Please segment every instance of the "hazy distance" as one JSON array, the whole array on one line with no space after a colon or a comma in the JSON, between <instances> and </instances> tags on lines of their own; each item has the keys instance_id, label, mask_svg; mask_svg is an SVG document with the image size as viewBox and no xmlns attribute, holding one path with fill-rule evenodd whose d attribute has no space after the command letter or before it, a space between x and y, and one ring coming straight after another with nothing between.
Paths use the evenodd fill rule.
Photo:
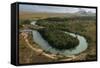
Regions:
<instances>
[{"instance_id":1,"label":"hazy distance","mask_svg":"<svg viewBox=\"0 0 100 68\"><path fill-rule=\"evenodd\" d=\"M87 8L73 7L64 7L54 6L50 6L36 5L26 5L20 4L19 7L19 11L22 12L32 12L37 13L35 12L40 13L74 13L82 11L86 12L95 13L96 13L96 9L92 8Z\"/></svg>"}]
</instances>

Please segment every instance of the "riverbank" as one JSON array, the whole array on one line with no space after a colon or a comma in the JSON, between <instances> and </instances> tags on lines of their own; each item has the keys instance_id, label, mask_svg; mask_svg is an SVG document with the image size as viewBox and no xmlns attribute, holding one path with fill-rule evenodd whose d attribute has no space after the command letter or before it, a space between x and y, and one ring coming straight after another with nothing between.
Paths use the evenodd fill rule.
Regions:
<instances>
[{"instance_id":1,"label":"riverbank","mask_svg":"<svg viewBox=\"0 0 100 68\"><path fill-rule=\"evenodd\" d=\"M31 55L32 55L29 61L31 62L29 63L40 63L44 62L42 63L47 62L52 62L67 61L83 61L92 60L96 60L96 39L95 35L96 35L95 31L96 33L95 28L95 24L93 21L92 23L88 22L82 24L82 23L76 21L74 22L75 21L71 22L69 20L69 24L67 21L67 25L64 25L69 29L69 33L71 31L75 33L76 31L79 33L76 33L85 37L86 35L86 39L88 43L88 48L82 52L79 53L74 55L69 55L63 56L65 55L61 55L58 53L54 54L51 52L44 50L46 49L41 48L41 47L40 45L36 43L34 39L32 39L32 34L27 34L28 33L26 30L25 37L27 35L27 36L25 39L24 36L22 35L20 35L24 38L21 39L24 39L24 44L26 44L25 46L29 48L29 49L26 50L28 51L32 50ZM26 51L23 53L27 53ZM25 60L27 58L24 58L24 59ZM29 53L28 56L30 56ZM25 56L21 55L22 56L24 57ZM54 59L55 56L56 59ZM39 37L38 35L37 37ZM84 46L83 44L82 46ZM52 49L51 51L53 51ZM22 52L21 50L20 52ZM26 39L28 40L25 40ZM53 59L52 57L53 56Z\"/></svg>"},{"instance_id":2,"label":"riverbank","mask_svg":"<svg viewBox=\"0 0 100 68\"><path fill-rule=\"evenodd\" d=\"M52 62L61 61L71 61L82 60L85 59L86 54L84 53L80 54L82 55L77 55L63 56L58 54L58 55L53 54L46 52L42 49L36 46L38 46L35 42L34 44L30 43L32 44L28 43L33 41L29 41L28 36L30 36L26 33L25 33L20 34L24 37L23 38L30 49L32 49L37 55L41 56L41 55L46 57L47 58L51 59L52 61L50 62L54 61ZM33 58L34 58L34 57L33 56ZM82 58L83 56L83 59Z\"/></svg>"},{"instance_id":3,"label":"riverbank","mask_svg":"<svg viewBox=\"0 0 100 68\"><path fill-rule=\"evenodd\" d=\"M77 34L85 37L88 44L88 45L87 49L80 53L76 54L76 56L81 56L80 59L77 60L76 58L76 61L80 60L96 60L97 57L96 52L97 46L96 42L97 44L96 39L96 20L95 19L91 19L85 18L84 20L82 19L78 19L70 20L70 19L67 21L60 22L56 22L54 19L54 18L49 19L51 18L47 18L45 21L45 19L39 20L36 24L40 25L41 27L41 25L45 27L49 27L51 29L59 29L70 32L75 33ZM55 28L54 26L52 28L52 24L53 25L55 24ZM54 21L50 20L53 19ZM57 20L60 18L56 19ZM82 56L82 59L81 58Z\"/></svg>"},{"instance_id":4,"label":"riverbank","mask_svg":"<svg viewBox=\"0 0 100 68\"><path fill-rule=\"evenodd\" d=\"M27 63L39 63L52 62L54 58L47 54L43 52L43 50L39 48L37 48L37 43L36 45L33 41L32 44L33 42L32 46L31 43L30 45L31 41L29 41L29 38L27 33L20 33L20 37L19 48L20 53L19 54L19 62L20 64ZM23 44L22 45L22 43L23 43ZM40 62L40 60L41 60L41 61Z\"/></svg>"},{"instance_id":5,"label":"riverbank","mask_svg":"<svg viewBox=\"0 0 100 68\"><path fill-rule=\"evenodd\" d=\"M43 38L44 39L49 43L51 47L56 49L60 51L61 50L73 49L74 48L78 46L80 40L78 40L78 39L75 35L75 37L71 35L66 32L66 33L60 30L53 30L46 28L47 29L38 30L38 31ZM66 44L66 42L67 42L67 43Z\"/></svg>"},{"instance_id":6,"label":"riverbank","mask_svg":"<svg viewBox=\"0 0 100 68\"><path fill-rule=\"evenodd\" d=\"M36 43L40 46L43 48L41 49L45 49L44 50L54 54L60 54L65 56L68 55L74 55L79 53L87 49L88 45L88 44L85 38L84 37L77 34L72 33L65 31L60 30L60 33L59 35L57 32L58 31L59 33L59 30L57 30L57 31L53 30L53 33L51 29L49 31L47 27L47 30L45 26L45 29L40 30L36 31L38 30L34 30L32 31L33 35L33 38ZM78 40L79 44L77 44L75 48L70 49L66 49L62 51L63 50L54 49L56 48L50 46L55 46L52 44L55 44L60 47L61 45L61 49L63 44L64 44L66 48L67 46L66 45L68 44L69 48L71 43L73 46L73 41L74 43ZM34 21L33 20L32 25L35 25L36 23L36 21ZM72 39L70 38L73 37L74 39L78 39L75 41ZM48 38L52 41L48 42ZM69 45L68 43L65 42L68 42L71 41ZM46 35L48 36L46 37L44 37L44 35ZM58 41L59 44L57 44L57 39ZM41 36L41 33L45 33L43 34ZM52 26L55 24L51 25ZM62 34L63 32L63 35L61 35ZM50 36L49 38L48 35ZM54 43L53 41L54 39ZM72 37L69 37L70 36Z\"/></svg>"},{"instance_id":7,"label":"riverbank","mask_svg":"<svg viewBox=\"0 0 100 68\"><path fill-rule=\"evenodd\" d=\"M22 35L24 40L28 47L34 51L37 55L41 56L41 55L47 58L52 60L53 62L60 61L71 61L77 58L76 57L75 55L67 56L56 55L54 54L48 53L42 50L41 48L37 47L38 45L36 43L32 44L30 44L31 40L30 42L28 37L29 35L28 34L24 32L24 34L22 31L21 35ZM33 58L34 58L34 57L33 56ZM33 60L33 62L34 62L34 61ZM48 62L49 62L49 61L48 60Z\"/></svg>"}]
</instances>

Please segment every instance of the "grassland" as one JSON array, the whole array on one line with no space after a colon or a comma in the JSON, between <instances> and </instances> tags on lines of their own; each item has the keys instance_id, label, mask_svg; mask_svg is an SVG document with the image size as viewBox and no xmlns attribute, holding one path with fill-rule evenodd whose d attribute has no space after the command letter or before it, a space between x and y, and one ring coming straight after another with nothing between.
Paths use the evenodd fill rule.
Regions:
<instances>
[{"instance_id":1,"label":"grassland","mask_svg":"<svg viewBox=\"0 0 100 68\"><path fill-rule=\"evenodd\" d=\"M57 17L68 17L66 18L71 17L81 16L81 14L75 13L48 13L44 12L46 13L41 12L43 13L33 12L29 12L31 13L25 12L20 12L19 15L20 15L19 18L22 19L27 20L25 19L31 20L35 20L48 18Z\"/></svg>"},{"instance_id":2,"label":"grassland","mask_svg":"<svg viewBox=\"0 0 100 68\"><path fill-rule=\"evenodd\" d=\"M96 18L95 16L93 17L86 18L86 16L84 20L82 17L79 21L79 18L76 17L76 15L71 16L73 15L68 16L64 14L65 15L61 14L48 14L40 13L42 14L26 13L20 13L20 20L31 20L31 21L33 20L46 19L54 17L66 19L62 22L64 23L63 25L59 24L56 26L60 26L56 28L59 29L61 29L62 30L71 32L79 34L85 37L88 43L88 47L84 52L74 55L74 59L72 55L69 59L69 57L62 57L61 59L61 57L56 60L57 61L77 61L86 60L84 61L89 60L94 60L98 59L96 57L96 21L95 17ZM21 34L18 35L20 36L19 43L19 61L21 64L28 63L38 63L51 62L55 62L55 60L53 60L43 55L39 55L30 48L28 47L23 38L21 35ZM29 36L30 36L29 40L30 42L33 46L34 48L34 46L40 48L34 41L34 40L32 41L31 37L32 38L30 34ZM50 25L45 24L45 25L41 25L45 27L49 26ZM44 24L46 22L42 23ZM21 27L21 28L25 29L22 27ZM52 27L51 27L52 29L54 28ZM49 22L51 22L50 20ZM54 21L53 22L54 24Z\"/></svg>"}]
</instances>

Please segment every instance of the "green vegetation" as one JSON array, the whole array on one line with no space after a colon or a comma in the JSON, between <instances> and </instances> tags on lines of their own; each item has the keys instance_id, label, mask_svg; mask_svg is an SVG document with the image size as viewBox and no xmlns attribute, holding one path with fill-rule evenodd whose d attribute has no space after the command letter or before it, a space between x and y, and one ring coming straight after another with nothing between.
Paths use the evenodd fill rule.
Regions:
<instances>
[{"instance_id":1,"label":"green vegetation","mask_svg":"<svg viewBox=\"0 0 100 68\"><path fill-rule=\"evenodd\" d=\"M66 19L64 21L48 20L48 18L44 19L38 20L36 24L42 26L43 26L51 30L58 30L71 32L79 34L85 37L88 43L88 48L82 53L81 53L77 55L82 56L80 57L76 59L77 60L81 60L83 59L81 57L83 57L86 59L84 60L95 60L96 58L96 17L94 16L84 16L82 17L81 17L77 18L79 17L74 17L66 18L66 17L62 19ZM83 55L84 53L87 54L85 57L80 55Z\"/></svg>"},{"instance_id":2,"label":"green vegetation","mask_svg":"<svg viewBox=\"0 0 100 68\"><path fill-rule=\"evenodd\" d=\"M67 47L71 47L69 45L67 45L67 42L71 42L71 43L68 43L68 44L73 45L71 43L73 43L74 44L74 47L75 45L78 44L78 41L77 38L75 38L67 34L63 33L63 31L73 32L73 33L76 33L81 35L85 37L88 43L88 48L84 52L80 53L79 54L75 55L75 59L73 59L69 61L80 61L80 60L96 60L96 16L93 16L91 15L91 16L80 16L75 14L74 15L71 15L71 14L56 14L54 13L54 14L50 14L48 13L47 15L46 13L40 14L38 13L36 14L37 13L25 14L25 13L24 14L20 14L19 27L21 26L23 29L26 29L28 23L27 24L25 22L24 20L28 20L31 21L31 20L37 20L37 22L36 25L42 26L46 28L42 30L39 30L40 33L41 33L41 35L48 41L51 42L50 44L52 45L52 47L54 47L54 45L56 45L56 44L58 45L61 46L61 47L59 47L59 49L61 50L61 49L64 49L62 48L62 45L63 45L64 48L66 47L67 48ZM42 55L37 55L37 53L36 52L31 51L31 49L29 47L28 48L25 42L23 39L22 35L21 37L18 37L22 39L19 39L19 61L20 61L20 63L38 63L41 62L42 63L44 61L44 62L51 62L51 59ZM33 39L30 39L31 37L28 40L31 41L30 43L33 44L33 46L36 46L37 48L38 44L35 43L33 44L34 40ZM24 25L24 23L26 24L24 28L22 25ZM68 57L65 57L65 59L67 59ZM72 41L70 41L68 39L72 40ZM61 58L61 59L64 59L64 58ZM66 44L66 46L64 46ZM37 58L39 58L38 60ZM59 61L58 59L57 61ZM51 43L54 42L54 43ZM62 45L59 45L62 44ZM67 61L67 60L64 60ZM67 38L65 39L65 38ZM48 39L50 39L48 40ZM55 43L55 42L57 42ZM62 42L64 42L62 43ZM59 43L61 43L59 44ZM24 22L24 23L23 23ZM62 32L61 31L62 31ZM76 40L75 39L76 39ZM66 40L67 40L67 41ZM33 41L33 42L32 42ZM66 41L66 42L65 41ZM53 44L53 45L52 45ZM58 48L57 48L58 49ZM41 60L41 61L40 61Z\"/></svg>"},{"instance_id":3,"label":"green vegetation","mask_svg":"<svg viewBox=\"0 0 100 68\"><path fill-rule=\"evenodd\" d=\"M24 25L22 24L26 25L24 24L30 24L32 22L29 20L20 20L19 23L19 25Z\"/></svg>"},{"instance_id":4,"label":"green vegetation","mask_svg":"<svg viewBox=\"0 0 100 68\"><path fill-rule=\"evenodd\" d=\"M64 31L70 31L71 32L69 28L67 27L68 25L68 23L65 23L69 20L65 18L59 18L55 17L57 18L50 18L42 19L38 20L36 24L40 26L46 27L46 28L39 30L38 30L44 38L45 39L48 41L51 46L56 48L57 49L63 50L64 49L69 49L74 48L79 44L79 40L76 38L64 33Z\"/></svg>"},{"instance_id":5,"label":"green vegetation","mask_svg":"<svg viewBox=\"0 0 100 68\"><path fill-rule=\"evenodd\" d=\"M91 42L91 37L90 37L88 33L87 35L87 33L89 29L86 28L90 28L90 26L96 27L94 26L95 24L95 18L97 17L93 16L80 16L78 17L73 17L65 18L67 17L63 18L65 17L61 18L56 19L58 18L56 17L53 18L39 19L36 24L40 26L46 27L47 29L54 30L58 30L71 32L79 34L83 36L87 39L87 42ZM58 20L60 21L57 21Z\"/></svg>"},{"instance_id":6,"label":"green vegetation","mask_svg":"<svg viewBox=\"0 0 100 68\"><path fill-rule=\"evenodd\" d=\"M31 20L25 20L21 19L20 21L19 19L19 28L22 28L24 26L22 25L27 25L31 23Z\"/></svg>"},{"instance_id":7,"label":"green vegetation","mask_svg":"<svg viewBox=\"0 0 100 68\"><path fill-rule=\"evenodd\" d=\"M78 39L74 37L69 35L70 34L66 34L62 31L56 30L45 29L43 30L39 30L39 31L44 38L48 41L51 46L57 49L61 49L60 50L64 49L68 49L76 47L79 43Z\"/></svg>"}]
</instances>

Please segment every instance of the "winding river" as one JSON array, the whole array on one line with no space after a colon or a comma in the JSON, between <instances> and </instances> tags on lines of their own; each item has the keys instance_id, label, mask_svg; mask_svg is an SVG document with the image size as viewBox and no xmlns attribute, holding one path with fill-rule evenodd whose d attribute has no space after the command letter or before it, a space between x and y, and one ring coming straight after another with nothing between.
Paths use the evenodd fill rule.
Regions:
<instances>
[{"instance_id":1,"label":"winding river","mask_svg":"<svg viewBox=\"0 0 100 68\"><path fill-rule=\"evenodd\" d=\"M59 50L56 49L51 47L49 44L41 35L37 30L32 30L33 38L33 39L42 49L46 51L54 54L58 54L58 53L62 55L66 55L64 56L68 55L71 55L78 54L82 52L87 49L88 45L87 41L86 40L83 36L77 35L78 41L79 39L79 44L74 48L73 49ZM64 32L74 37L75 37L77 36L73 33L67 32ZM32 23L30 24L35 25L36 21L32 21Z\"/></svg>"}]
</instances>

